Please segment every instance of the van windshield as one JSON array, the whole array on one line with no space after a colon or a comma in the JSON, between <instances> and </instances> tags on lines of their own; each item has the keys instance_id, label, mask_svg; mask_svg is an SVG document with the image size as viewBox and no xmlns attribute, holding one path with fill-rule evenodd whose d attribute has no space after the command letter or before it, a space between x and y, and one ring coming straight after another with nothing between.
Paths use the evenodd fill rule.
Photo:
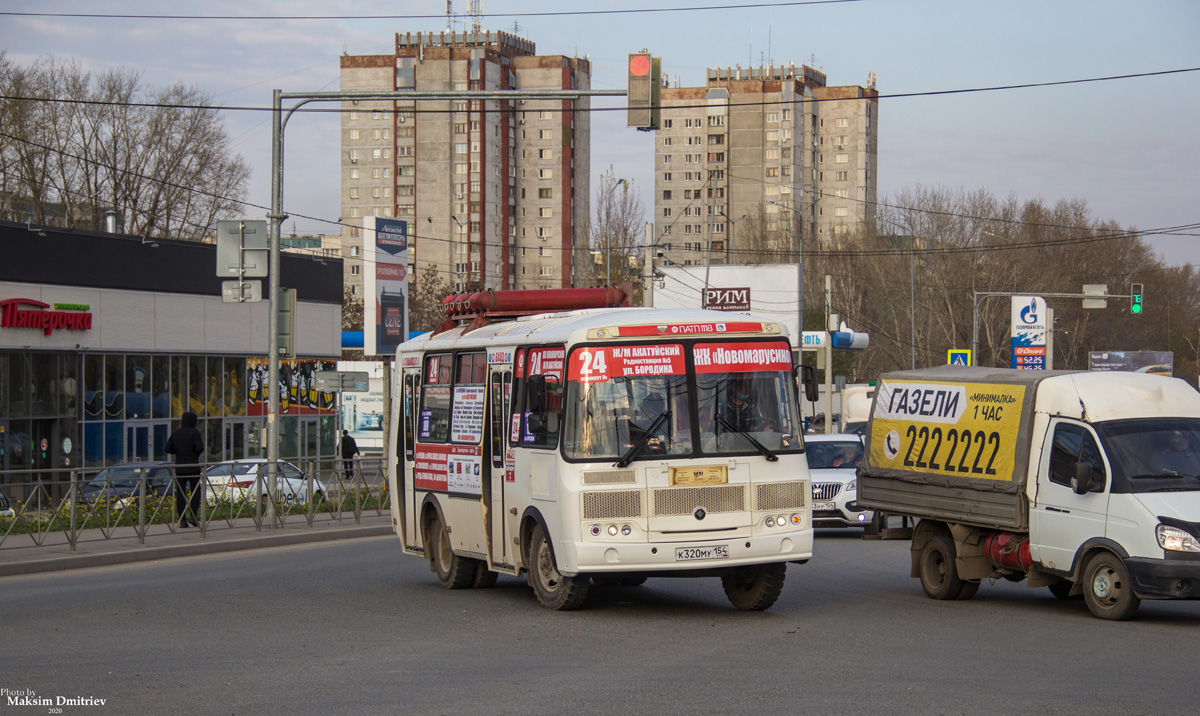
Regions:
<instances>
[{"instance_id":1,"label":"van windshield","mask_svg":"<svg viewBox=\"0 0 1200 716\"><path fill-rule=\"evenodd\" d=\"M1113 492L1127 492L1134 493L1168 491L1200 491L1200 418L1164 418L1159 419L1131 419L1101 423L1096 426L1113 469Z\"/></svg>"}]
</instances>

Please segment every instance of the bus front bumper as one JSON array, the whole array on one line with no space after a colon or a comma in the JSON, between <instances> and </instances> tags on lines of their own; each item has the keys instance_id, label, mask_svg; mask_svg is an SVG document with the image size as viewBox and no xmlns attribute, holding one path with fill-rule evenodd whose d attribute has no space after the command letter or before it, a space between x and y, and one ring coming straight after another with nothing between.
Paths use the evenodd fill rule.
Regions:
<instances>
[{"instance_id":1,"label":"bus front bumper","mask_svg":"<svg viewBox=\"0 0 1200 716\"><path fill-rule=\"evenodd\" d=\"M562 553L555 556L560 572L568 577L583 573L657 572L713 570L746 565L786 562L804 562L812 557L813 533L812 528L766 536L762 535L730 539L693 540L676 542L638 543L567 542L556 545Z\"/></svg>"}]
</instances>

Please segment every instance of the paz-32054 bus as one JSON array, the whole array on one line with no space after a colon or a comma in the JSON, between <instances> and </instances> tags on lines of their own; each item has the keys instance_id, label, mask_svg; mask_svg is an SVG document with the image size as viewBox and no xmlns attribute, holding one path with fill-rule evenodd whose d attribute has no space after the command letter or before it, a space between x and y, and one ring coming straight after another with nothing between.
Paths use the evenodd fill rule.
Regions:
<instances>
[{"instance_id":1,"label":"paz-32054 bus","mask_svg":"<svg viewBox=\"0 0 1200 716\"><path fill-rule=\"evenodd\" d=\"M451 319L441 330L398 346L390 426L397 454L390 471L394 526L406 552L427 558L441 585L450 589L492 586L499 574L526 575L541 605L557 610L581 607L591 583L637 585L654 576L720 576L727 598L741 610L770 608L781 592L787 563L808 561L812 551L810 485L798 412L791 348L782 324L717 311L601 308L544 313L556 305L581 306L596 292L610 305L619 289L491 292L458 298L449 311L476 321L464 326Z\"/></svg>"}]
</instances>

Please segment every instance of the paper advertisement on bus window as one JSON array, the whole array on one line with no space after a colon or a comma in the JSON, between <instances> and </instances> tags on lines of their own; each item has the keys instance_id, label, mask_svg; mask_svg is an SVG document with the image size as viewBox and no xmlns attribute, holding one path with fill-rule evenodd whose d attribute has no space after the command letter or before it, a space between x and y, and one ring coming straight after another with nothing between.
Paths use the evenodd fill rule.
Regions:
<instances>
[{"instance_id":1,"label":"paper advertisement on bus window","mask_svg":"<svg viewBox=\"0 0 1200 716\"><path fill-rule=\"evenodd\" d=\"M414 487L419 490L434 490L481 495L482 473L482 461L481 448L477 446L453 445L418 445L416 447L414 467Z\"/></svg>"}]
</instances>

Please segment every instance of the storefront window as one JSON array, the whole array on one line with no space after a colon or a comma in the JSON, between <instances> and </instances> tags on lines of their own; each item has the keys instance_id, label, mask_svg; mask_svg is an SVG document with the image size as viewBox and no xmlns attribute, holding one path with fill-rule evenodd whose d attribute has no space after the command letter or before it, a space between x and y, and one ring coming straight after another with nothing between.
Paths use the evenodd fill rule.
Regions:
<instances>
[{"instance_id":1,"label":"storefront window","mask_svg":"<svg viewBox=\"0 0 1200 716\"><path fill-rule=\"evenodd\" d=\"M103 363L104 359L101 355L89 354L84 356L84 382L83 386L84 408L84 420L103 420L104 407Z\"/></svg>"},{"instance_id":2,"label":"storefront window","mask_svg":"<svg viewBox=\"0 0 1200 716\"><path fill-rule=\"evenodd\" d=\"M58 395L59 407L59 413L62 415L76 417L76 398L78 389L77 372L77 359L74 354L60 355L59 372L59 378L56 391Z\"/></svg>"},{"instance_id":3,"label":"storefront window","mask_svg":"<svg viewBox=\"0 0 1200 716\"><path fill-rule=\"evenodd\" d=\"M155 356L152 360L152 381L151 385L152 401L152 417L157 418L170 417L170 359L165 356Z\"/></svg>"},{"instance_id":4,"label":"storefront window","mask_svg":"<svg viewBox=\"0 0 1200 716\"><path fill-rule=\"evenodd\" d=\"M30 358L29 354L13 354L10 358L10 364L8 390L10 398L9 415L27 415L29 410L28 402L29 382L29 364Z\"/></svg>"},{"instance_id":5,"label":"storefront window","mask_svg":"<svg viewBox=\"0 0 1200 716\"><path fill-rule=\"evenodd\" d=\"M30 412L34 415L57 415L57 403L55 390L57 386L58 360L58 355L54 353L38 353L30 356Z\"/></svg>"},{"instance_id":6,"label":"storefront window","mask_svg":"<svg viewBox=\"0 0 1200 716\"><path fill-rule=\"evenodd\" d=\"M205 409L205 392L204 388L205 376L205 361L203 356L189 358L188 397L188 404L186 409L194 413L199 417L207 416Z\"/></svg>"},{"instance_id":7,"label":"storefront window","mask_svg":"<svg viewBox=\"0 0 1200 716\"><path fill-rule=\"evenodd\" d=\"M121 419L125 416L124 405L124 386L123 355L105 355L104 360L104 414L107 419Z\"/></svg>"},{"instance_id":8,"label":"storefront window","mask_svg":"<svg viewBox=\"0 0 1200 716\"><path fill-rule=\"evenodd\" d=\"M186 357L176 356L171 358L172 369L170 379L171 418L180 418L187 408L188 364Z\"/></svg>"},{"instance_id":9,"label":"storefront window","mask_svg":"<svg viewBox=\"0 0 1200 716\"><path fill-rule=\"evenodd\" d=\"M279 455L281 459L290 460L294 460L299 454L299 443L298 434L299 418L290 416L281 416L278 421L280 437Z\"/></svg>"},{"instance_id":10,"label":"storefront window","mask_svg":"<svg viewBox=\"0 0 1200 716\"><path fill-rule=\"evenodd\" d=\"M97 467L103 465L103 425L98 422L84 424L83 436L84 440L84 467Z\"/></svg>"},{"instance_id":11,"label":"storefront window","mask_svg":"<svg viewBox=\"0 0 1200 716\"><path fill-rule=\"evenodd\" d=\"M235 417L246 415L246 360L242 358L227 358L224 360L225 366L225 415Z\"/></svg>"},{"instance_id":12,"label":"storefront window","mask_svg":"<svg viewBox=\"0 0 1200 716\"><path fill-rule=\"evenodd\" d=\"M223 460L222 445L222 423L219 418L200 421L204 424L198 426L204 435L207 460L211 462Z\"/></svg>"},{"instance_id":13,"label":"storefront window","mask_svg":"<svg viewBox=\"0 0 1200 716\"><path fill-rule=\"evenodd\" d=\"M218 357L210 357L207 363L205 398L206 402L207 414L212 417L220 417L224 414L223 381L223 360Z\"/></svg>"},{"instance_id":14,"label":"storefront window","mask_svg":"<svg viewBox=\"0 0 1200 716\"><path fill-rule=\"evenodd\" d=\"M126 388L125 397L126 412L129 419L142 419L150 417L151 409L151 386L150 360L149 356L131 355L126 357L125 364L126 368L125 381Z\"/></svg>"},{"instance_id":15,"label":"storefront window","mask_svg":"<svg viewBox=\"0 0 1200 716\"><path fill-rule=\"evenodd\" d=\"M120 422L109 422L104 424L104 446L105 464L115 464L124 460L124 438L123 431L124 425Z\"/></svg>"}]
</instances>

